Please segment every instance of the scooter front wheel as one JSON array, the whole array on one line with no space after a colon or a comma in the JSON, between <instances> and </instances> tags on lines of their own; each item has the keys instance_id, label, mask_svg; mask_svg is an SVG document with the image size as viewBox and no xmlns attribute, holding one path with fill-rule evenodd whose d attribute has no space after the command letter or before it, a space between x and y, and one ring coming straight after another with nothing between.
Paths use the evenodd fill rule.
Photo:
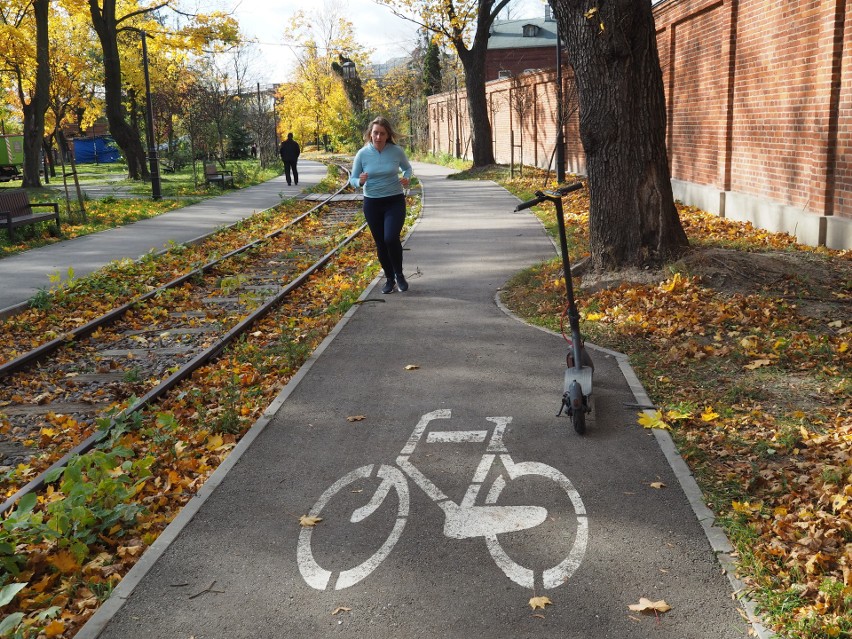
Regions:
<instances>
[{"instance_id":1,"label":"scooter front wheel","mask_svg":"<svg viewBox=\"0 0 852 639\"><path fill-rule=\"evenodd\" d=\"M577 434L582 435L586 433L586 425L585 421L587 404L586 398L584 397L581 385L576 380L571 382L566 393L566 398L574 429Z\"/></svg>"}]
</instances>

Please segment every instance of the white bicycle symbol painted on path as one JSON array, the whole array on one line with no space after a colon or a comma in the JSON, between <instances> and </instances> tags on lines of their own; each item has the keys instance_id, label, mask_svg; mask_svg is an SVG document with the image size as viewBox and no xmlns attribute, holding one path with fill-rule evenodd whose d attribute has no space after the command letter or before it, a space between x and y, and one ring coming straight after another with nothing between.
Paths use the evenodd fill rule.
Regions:
<instances>
[{"instance_id":1,"label":"white bicycle symbol painted on path","mask_svg":"<svg viewBox=\"0 0 852 639\"><path fill-rule=\"evenodd\" d=\"M538 462L514 463L503 442L503 434L512 417L491 417L485 418L494 424L486 451L461 502L456 504L408 460L432 421L451 418L451 410L441 409L423 415L396 461L396 466L371 464L363 466L345 475L327 489L309 512L309 516L320 517L329 502L351 484L376 476L379 481L378 486L367 504L353 510L350 520L353 524L364 521L380 507L392 489L397 493L397 515L389 536L374 554L354 568L340 571L334 583L335 591L351 587L369 576L387 557L401 536L409 516L409 486L406 475L443 510L445 517L443 531L445 536L454 539L483 537L492 558L507 577L520 586L531 589L535 587L536 571L516 563L501 545L498 535L530 529L542 524L548 516L547 508L537 506L495 506L508 482L501 472L485 495L484 505L474 505L490 470L499 458L510 481L526 476L536 476L555 482L571 502L576 518L576 529L568 532L574 536L568 555L556 565L540 571L539 582L545 589L555 588L566 582L579 566L584 556L588 540L588 523L584 505L578 493L568 478L554 467ZM297 550L297 558L300 571L307 584L318 590L327 590L335 574L317 564L312 548L313 528L308 527L301 530ZM429 431L426 443L483 443L489 435L487 430L468 431Z\"/></svg>"}]
</instances>

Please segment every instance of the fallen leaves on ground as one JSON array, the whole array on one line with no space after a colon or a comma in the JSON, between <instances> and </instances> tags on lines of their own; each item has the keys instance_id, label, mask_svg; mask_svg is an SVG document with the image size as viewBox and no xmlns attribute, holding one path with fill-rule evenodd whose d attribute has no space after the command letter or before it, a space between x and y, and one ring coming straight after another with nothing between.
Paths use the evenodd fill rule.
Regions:
<instances>
[{"instance_id":1,"label":"fallen leaves on ground","mask_svg":"<svg viewBox=\"0 0 852 639\"><path fill-rule=\"evenodd\" d=\"M655 602L643 597L640 597L638 604L632 604L627 607L633 612L658 613L663 613L672 609L663 599Z\"/></svg>"},{"instance_id":2,"label":"fallen leaves on ground","mask_svg":"<svg viewBox=\"0 0 852 639\"><path fill-rule=\"evenodd\" d=\"M536 596L529 599L529 604L533 610L540 609L544 609L548 605L552 605L552 601L548 597L544 596Z\"/></svg>"},{"instance_id":3,"label":"fallen leaves on ground","mask_svg":"<svg viewBox=\"0 0 852 639\"><path fill-rule=\"evenodd\" d=\"M317 517L313 516L303 515L300 518L300 525L303 527L315 527L318 523L322 521L322 518Z\"/></svg>"},{"instance_id":4,"label":"fallen leaves on ground","mask_svg":"<svg viewBox=\"0 0 852 639\"><path fill-rule=\"evenodd\" d=\"M849 347L849 310L852 299L852 252L800 246L792 236L772 233L678 204L678 212L694 247L686 256L657 275L645 272L591 293L575 283L581 316L588 319L581 328L591 343L627 353L656 409L638 414L642 427L670 429L681 453L698 480L707 501L737 549L737 573L761 608L764 621L783 636L808 639L852 635L852 359ZM504 289L503 300L514 312L557 330L565 301L560 259L524 271ZM565 199L569 241L581 256L587 244L588 197L580 192ZM538 212L546 225L552 224L552 210Z\"/></svg>"}]
</instances>

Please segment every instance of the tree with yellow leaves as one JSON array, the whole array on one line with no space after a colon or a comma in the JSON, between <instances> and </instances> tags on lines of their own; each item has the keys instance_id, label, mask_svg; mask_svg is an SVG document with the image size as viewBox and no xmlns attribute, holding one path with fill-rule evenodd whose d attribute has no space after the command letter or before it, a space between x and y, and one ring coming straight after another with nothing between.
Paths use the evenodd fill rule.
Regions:
<instances>
[{"instance_id":1,"label":"tree with yellow leaves","mask_svg":"<svg viewBox=\"0 0 852 639\"><path fill-rule=\"evenodd\" d=\"M158 38L164 37L175 46L180 42L185 46L196 46L217 41L234 41L238 36L238 29L233 19L221 14L192 15L193 22L185 28L170 30L163 27L164 18L156 14L159 10L172 6L170 2L144 5L132 0L87 0L92 22L101 44L103 52L105 106L111 134L123 152L128 166L129 177L133 179L150 177L139 132L128 120L123 98L122 47L130 46L129 34L144 32L156 33ZM135 83L137 95L141 93L139 83ZM137 73L142 65L133 65ZM139 35L134 35L132 40L137 40Z\"/></svg>"},{"instance_id":2,"label":"tree with yellow leaves","mask_svg":"<svg viewBox=\"0 0 852 639\"><path fill-rule=\"evenodd\" d=\"M293 80L279 88L279 119L287 132L292 132L297 139L306 140L313 138L318 146L327 138L337 142L351 140L362 124L344 89L343 78L333 72L333 65L339 63L341 54L353 62L357 70L363 70L367 66L368 52L355 42L353 24L340 15L340 6L326 1L324 6L312 13L301 11L295 13L287 31L296 43L297 65Z\"/></svg>"},{"instance_id":3,"label":"tree with yellow leaves","mask_svg":"<svg viewBox=\"0 0 852 639\"><path fill-rule=\"evenodd\" d=\"M0 54L4 67L10 71L15 79L17 93L23 115L24 159L24 172L23 187L37 187L41 185L39 174L39 161L44 131L44 119L48 104L48 93L50 81L48 24L49 20L49 0L33 0L28 2L12 1L0 3Z\"/></svg>"}]
</instances>

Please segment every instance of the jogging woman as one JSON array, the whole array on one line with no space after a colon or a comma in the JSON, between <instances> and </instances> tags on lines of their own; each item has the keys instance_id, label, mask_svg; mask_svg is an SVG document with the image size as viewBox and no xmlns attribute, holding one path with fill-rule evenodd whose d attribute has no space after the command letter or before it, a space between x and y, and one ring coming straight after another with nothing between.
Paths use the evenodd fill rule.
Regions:
<instances>
[{"instance_id":1,"label":"jogging woman","mask_svg":"<svg viewBox=\"0 0 852 639\"><path fill-rule=\"evenodd\" d=\"M353 187L362 187L364 195L363 211L375 243L378 258L387 280L382 289L383 294L392 293L395 287L401 292L408 290L409 286L403 274L402 258L403 254L400 236L406 216L406 204L404 190L409 186L412 168L402 148L396 144L397 136L389 121L383 117L377 117L369 125L365 133L365 145L356 153L350 183Z\"/></svg>"}]
</instances>

